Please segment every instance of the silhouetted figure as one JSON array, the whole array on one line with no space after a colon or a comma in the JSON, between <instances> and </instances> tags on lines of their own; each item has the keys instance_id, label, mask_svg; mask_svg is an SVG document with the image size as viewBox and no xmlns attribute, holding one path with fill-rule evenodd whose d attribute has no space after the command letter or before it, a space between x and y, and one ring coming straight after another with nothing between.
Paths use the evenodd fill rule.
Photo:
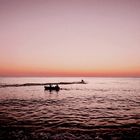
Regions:
<instances>
[{"instance_id":1,"label":"silhouetted figure","mask_svg":"<svg viewBox=\"0 0 140 140\"><path fill-rule=\"evenodd\" d=\"M59 88L58 83L55 87L56 91L59 91L60 90L60 86Z\"/></svg>"},{"instance_id":2,"label":"silhouetted figure","mask_svg":"<svg viewBox=\"0 0 140 140\"><path fill-rule=\"evenodd\" d=\"M59 91L60 90L60 86L59 88L58 83L56 86L52 86L52 84L49 84L49 86L44 86L45 90L53 91L51 90Z\"/></svg>"}]
</instances>

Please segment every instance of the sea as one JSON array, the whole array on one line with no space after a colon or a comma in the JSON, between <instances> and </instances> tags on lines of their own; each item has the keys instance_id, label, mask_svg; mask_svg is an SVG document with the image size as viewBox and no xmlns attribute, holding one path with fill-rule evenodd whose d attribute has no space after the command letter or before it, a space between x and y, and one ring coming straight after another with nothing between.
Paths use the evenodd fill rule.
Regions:
<instances>
[{"instance_id":1,"label":"sea","mask_svg":"<svg viewBox=\"0 0 140 140\"><path fill-rule=\"evenodd\" d=\"M0 80L0 140L5 139L31 140L32 139L40 140L44 139L49 140L122 140L129 139L140 140L140 78L116 78L94 77L55 77L51 78L45 77L38 78L34 77L17 77L13 78L5 77L1 77ZM28 86L28 83L72 82L77 82L83 80L88 84L72 84L60 85L61 91L46 91L42 85L36 86ZM27 84L26 86L14 86L16 84ZM3 87L3 85L14 85L10 87Z\"/></svg>"}]
</instances>

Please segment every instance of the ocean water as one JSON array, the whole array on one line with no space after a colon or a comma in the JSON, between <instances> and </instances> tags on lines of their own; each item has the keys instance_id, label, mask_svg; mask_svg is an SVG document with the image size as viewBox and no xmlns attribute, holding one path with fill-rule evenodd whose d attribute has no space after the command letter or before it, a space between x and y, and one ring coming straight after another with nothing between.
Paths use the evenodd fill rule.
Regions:
<instances>
[{"instance_id":1,"label":"ocean water","mask_svg":"<svg viewBox=\"0 0 140 140\"><path fill-rule=\"evenodd\" d=\"M39 83L56 82L67 82L80 81L83 79L88 83L86 84L62 85L59 86L63 89L58 92L54 91L50 92L44 90L44 86L3 87L0 87L0 139L6 139L4 138L13 139L58 139L101 139L140 139L140 78L70 78L62 78L58 77L56 78L0 78L0 85L11 84Z\"/></svg>"}]
</instances>

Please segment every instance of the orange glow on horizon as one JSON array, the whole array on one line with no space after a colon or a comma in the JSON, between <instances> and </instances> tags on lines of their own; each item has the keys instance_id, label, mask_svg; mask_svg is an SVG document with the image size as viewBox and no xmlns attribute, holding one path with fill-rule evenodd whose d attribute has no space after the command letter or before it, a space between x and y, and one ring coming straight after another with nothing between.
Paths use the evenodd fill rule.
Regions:
<instances>
[{"instance_id":1,"label":"orange glow on horizon","mask_svg":"<svg viewBox=\"0 0 140 140\"><path fill-rule=\"evenodd\" d=\"M116 68L108 69L104 68L98 69L71 69L62 69L64 68L58 69L42 69L38 68L21 67L12 67L10 70L7 65L7 68L4 68L0 70L1 76L42 76L61 76L66 76L75 77L73 76L82 77L102 77L100 76L107 77L136 77L140 77L140 73L139 69L121 69L114 69Z\"/></svg>"}]
</instances>

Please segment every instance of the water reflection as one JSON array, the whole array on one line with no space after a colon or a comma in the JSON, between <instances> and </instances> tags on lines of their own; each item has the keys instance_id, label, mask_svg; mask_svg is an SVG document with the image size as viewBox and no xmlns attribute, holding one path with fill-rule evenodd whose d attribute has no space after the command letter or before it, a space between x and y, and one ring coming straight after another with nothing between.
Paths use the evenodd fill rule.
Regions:
<instances>
[{"instance_id":1,"label":"water reflection","mask_svg":"<svg viewBox=\"0 0 140 140\"><path fill-rule=\"evenodd\" d=\"M44 90L44 86L24 87L18 87L4 88L0 88L0 125L3 127L9 126L12 127L16 126L17 127L23 127L27 126L32 128L37 127L39 128L33 131L43 131L46 129L53 130L54 128L59 130L63 129L72 130L81 130L80 132L87 130L92 130L97 128L101 128L134 127L139 127L140 123L140 86L139 88L140 79L135 80L131 79L117 79L119 78L107 79L103 78L95 79L90 78L85 80L90 84L84 85L63 85L61 90L58 92L54 91L50 91ZM66 79L62 79L63 82ZM22 82L23 79L18 83Z\"/></svg>"}]
</instances>

